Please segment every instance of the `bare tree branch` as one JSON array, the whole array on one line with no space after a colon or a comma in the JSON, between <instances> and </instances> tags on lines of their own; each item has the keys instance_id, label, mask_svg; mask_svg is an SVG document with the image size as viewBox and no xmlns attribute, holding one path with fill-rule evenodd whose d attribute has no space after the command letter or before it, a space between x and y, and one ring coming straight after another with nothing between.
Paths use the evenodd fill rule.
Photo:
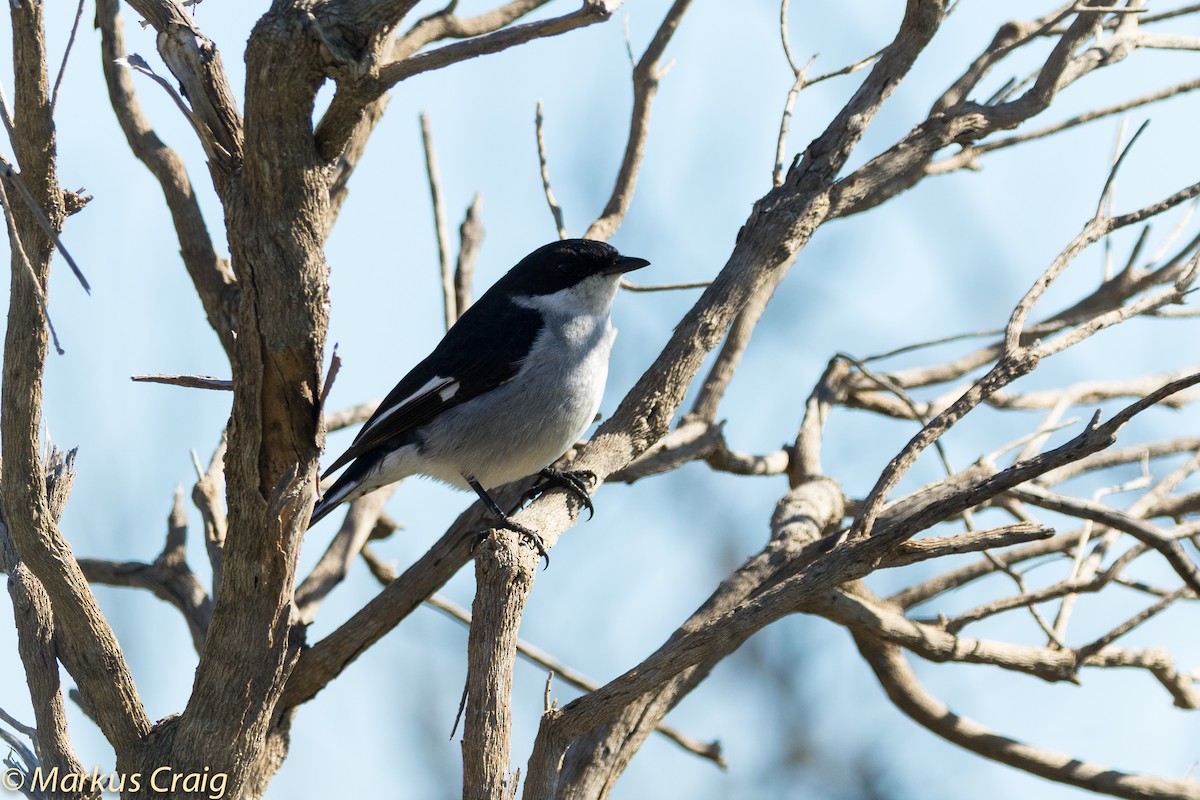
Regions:
<instances>
[{"instance_id":1,"label":"bare tree branch","mask_svg":"<svg viewBox=\"0 0 1200 800\"><path fill-rule=\"evenodd\" d=\"M624 153L613 190L603 212L589 227L583 238L602 240L608 240L617 230L630 206L647 140L651 108L660 82L672 65L660 66L663 53L690 5L691 0L675 0L665 16L650 44L634 67L633 74L634 94L629 133Z\"/></svg>"},{"instance_id":2,"label":"bare tree branch","mask_svg":"<svg viewBox=\"0 0 1200 800\"><path fill-rule=\"evenodd\" d=\"M131 376L131 380L135 382L154 383L190 388L224 391L232 391L234 387L232 380L200 375L178 375L144 374Z\"/></svg>"},{"instance_id":3,"label":"bare tree branch","mask_svg":"<svg viewBox=\"0 0 1200 800\"><path fill-rule=\"evenodd\" d=\"M286 709L307 701L338 675L367 648L393 628L438 589L469 561L476 534L490 523L490 516L480 503L475 503L462 513L456 521L429 551L403 572L370 602L333 632L304 652L291 676L280 705ZM502 508L515 508L529 487L518 482L492 494Z\"/></svg>"},{"instance_id":4,"label":"bare tree branch","mask_svg":"<svg viewBox=\"0 0 1200 800\"><path fill-rule=\"evenodd\" d=\"M54 639L61 658L96 713L96 721L114 747L131 749L151 729L122 653L58 527L52 511L39 443L42 404L41 385L47 348L45 317L30 278L14 253L7 331L5 341L0 422L0 444L3 460L2 488L8 531L20 559L43 586L54 611ZM61 226L66 212L57 179L54 125L50 116L44 28L41 5L29 3L11 9L16 75L13 146L30 192L40 209L38 215L19 205L11 210L41 293L45 292L54 243L42 228L39 217L45 215L53 226ZM61 466L70 472L69 461Z\"/></svg>"},{"instance_id":5,"label":"bare tree branch","mask_svg":"<svg viewBox=\"0 0 1200 800\"><path fill-rule=\"evenodd\" d=\"M2 502L0 504L0 565L7 576L8 590L13 607L18 639L17 651L25 671L36 722L36 730L21 725L6 714L3 718L18 731L28 736L37 750L42 764L48 769L58 768L64 771L83 770L70 742L54 641L54 620L49 598L41 584L20 559L9 535ZM29 767L32 754L25 751L22 756ZM20 751L19 743L8 742Z\"/></svg>"},{"instance_id":6,"label":"bare tree branch","mask_svg":"<svg viewBox=\"0 0 1200 800\"><path fill-rule=\"evenodd\" d=\"M112 107L132 152L153 174L161 187L180 245L181 257L196 289L208 320L227 354L232 354L239 292L229 264L217 254L185 166L180 155L161 141L145 116L137 99L131 77L118 61L126 56L123 29L118 0L97 0L96 22L101 34L101 64Z\"/></svg>"},{"instance_id":7,"label":"bare tree branch","mask_svg":"<svg viewBox=\"0 0 1200 800\"><path fill-rule=\"evenodd\" d=\"M491 33L507 26L529 13L547 4L550 0L512 0L506 4L474 17L462 18L454 14L454 3L441 10L421 19L406 33L394 40L391 47L390 57L395 62L409 57L427 44L448 38L467 39Z\"/></svg>"},{"instance_id":8,"label":"bare tree branch","mask_svg":"<svg viewBox=\"0 0 1200 800\"><path fill-rule=\"evenodd\" d=\"M217 170L213 177L232 173L242 158L244 145L243 122L223 67L220 55L214 43L199 30L192 17L177 0L129 0L129 4L158 31L157 44L159 53L181 87L190 104L191 112L198 125L201 143ZM224 182L218 177L218 191Z\"/></svg>"},{"instance_id":9,"label":"bare tree branch","mask_svg":"<svg viewBox=\"0 0 1200 800\"><path fill-rule=\"evenodd\" d=\"M564 223L562 210L556 200L551 187L545 147L543 127L543 103L539 100L537 104L535 116L535 135L540 168L540 173L546 200L553 217L559 240L568 239L568 234Z\"/></svg>"},{"instance_id":10,"label":"bare tree branch","mask_svg":"<svg viewBox=\"0 0 1200 800\"><path fill-rule=\"evenodd\" d=\"M953 6L940 0L910 0L892 41L871 57L813 79L792 52L783 0L779 31L793 80L774 150L773 185L754 203L730 252L696 271L714 281L627 289L705 288L648 369L591 439L574 445L556 466L631 484L698 462L730 476L787 476L761 551L746 559L656 651L601 687L572 675L586 693L558 709L548 689L524 789L526 797L604 797L664 716L756 632L792 614L819 616L852 632L898 706L955 743L1051 779L1125 796L1199 796L1194 783L1120 774L1003 739L957 720L907 679L902 649L934 661L987 665L1055 682L1076 682L1099 669L1137 670L1157 680L1180 709L1200 706L1198 682L1164 647L1122 646L1169 610L1192 611L1200 581L1193 545L1200 534L1195 436L1149 439L1132 417L1159 407L1191 411L1200 375L1174 365L1141 377L1099 373L1063 384L1046 358L1139 316L1168 316L1189 296L1200 268L1200 239L1191 216L1200 183L1128 213L1114 212L1116 176L1131 147L1119 148L1092 218L1013 308L1007 326L974 345L943 335L944 359L886 371L881 360L929 345L911 345L869 360L835 355L807 396L798 430L781 430L778 447L740 448L718 415L767 304L814 233L829 220L871 209L934 174L977 165L979 156L1197 88L1187 81L1029 132L1013 131L1056 104L1063 88L1142 49L1200 50L1184 26L1146 27L1200 8L1146 15L1142 4L1084 0L1004 25L931 99L926 117L867 156L854 153L885 102L930 43ZM179 86L158 76L198 133L217 192L229 260L218 257L181 160L155 137L135 98L115 0L100 0L97 17L109 96L130 146L161 184L196 292L229 360L229 381L193 375L135 376L174 385L233 390L227 434L192 488L214 576L207 592L186 564L183 498L177 495L162 552L151 563L73 557L57 524L71 484L71 457L40 452L48 264L64 219L85 201L57 185L49 73L38 1L14 6L16 112L0 111L22 171L9 170L0 192L10 233L12 300L0 397L0 542L38 725L32 748L15 732L17 772L43 764L76 770L57 678L60 661L83 689L76 700L110 741L122 774L160 767L227 776L227 797L259 798L287 753L295 712L424 601L470 621L463 796L509 799L521 788L511 761L512 682L517 655L565 670L516 636L536 574L536 556L476 504L467 509L428 552L395 575L366 546L398 529L382 512L387 491L356 500L310 575L295 571L312 509L325 433L366 419L376 402L326 415L325 401L339 362L326 349L330 302L325 244L392 86L410 76L602 21L617 7L615 0L578 0L573 13L520 24L547 0L503 0L474 17L458 17L456 2L405 23L414 0L274 3L263 10L245 46L245 98L235 99L214 44L198 28L190 0L134 0ZM200 659L184 710L151 725L86 581L144 587L184 612ZM611 197L586 235L607 240L630 211L667 48L690 2L673 1L640 59L634 58L631 124ZM922 427L859 500L824 473L830 424L855 426L859 409L878 415L871 425ZM478 195L462 223L455 265L426 119L424 127L447 327L468 307L482 230ZM530 478L501 489L502 506L552 547L580 514L579 498ZM814 82L856 72L846 103L786 170L787 135L796 96ZM384 586L376 597L315 643L310 625L360 553ZM1102 276L1055 312L1035 317L1078 254L1103 239ZM1012 611L1032 616L1045 637L1039 642L963 636L966 625ZM477 588L470 616L433 595L474 556ZM1072 616L1122 594L1138 603L1082 633ZM961 452L969 413L984 431L974 463L956 470L947 436ZM936 449L948 475L901 494L927 449ZM911 583L882 601L861 580L883 568ZM1111 402L1111 418L1067 419L1076 407ZM721 345L688 414L682 404L714 349ZM543 179L553 209L540 108L536 129ZM719 762L715 746L675 735L690 751ZM932 601L969 586L972 608ZM1150 233L1172 208L1167 236ZM1162 556L1175 572L1146 572ZM1014 433L1014 416L1041 410ZM1037 368L1037 387L1013 384ZM334 97L313 125L329 84ZM936 561L973 552L979 560Z\"/></svg>"},{"instance_id":11,"label":"bare tree branch","mask_svg":"<svg viewBox=\"0 0 1200 800\"><path fill-rule=\"evenodd\" d=\"M420 116L421 131L434 220L435 234L438 247L445 325L447 331L454 323L460 313L457 308L453 274L450 263L450 253L449 234L446 221L445 203L442 197L440 181L428 115L423 111Z\"/></svg>"},{"instance_id":12,"label":"bare tree branch","mask_svg":"<svg viewBox=\"0 0 1200 800\"><path fill-rule=\"evenodd\" d=\"M163 550L153 563L107 561L99 559L79 559L80 567L89 582L115 586L125 586L145 589L178 609L187 623L197 653L202 650L212 612L212 602L204 588L186 563L184 548L187 523L182 488L176 490L174 506L168 521L168 534Z\"/></svg>"},{"instance_id":13,"label":"bare tree branch","mask_svg":"<svg viewBox=\"0 0 1200 800\"><path fill-rule=\"evenodd\" d=\"M352 502L341 527L312 571L296 588L295 604L302 623L308 624L312 622L322 602L335 587L345 579L351 563L356 559L374 530L386 503L394 493L394 487L386 487L359 498Z\"/></svg>"},{"instance_id":14,"label":"bare tree branch","mask_svg":"<svg viewBox=\"0 0 1200 800\"><path fill-rule=\"evenodd\" d=\"M976 531L956 536L905 541L892 557L888 558L881 566L898 567L947 555L968 553L1046 539L1053 535L1054 529L1030 523L1019 523L998 528Z\"/></svg>"},{"instance_id":15,"label":"bare tree branch","mask_svg":"<svg viewBox=\"0 0 1200 800\"><path fill-rule=\"evenodd\" d=\"M72 51L83 14L85 0L79 0L73 22L52 89L49 114L53 117L69 57Z\"/></svg>"},{"instance_id":16,"label":"bare tree branch","mask_svg":"<svg viewBox=\"0 0 1200 800\"><path fill-rule=\"evenodd\" d=\"M1163 797L1197 797L1196 783L1130 774L1022 743L999 735L970 720L952 712L923 688L897 646L871 642L863 636L856 636L856 643L893 703L902 711L924 727L955 744L983 756L1049 779L1089 790L1126 798Z\"/></svg>"},{"instance_id":17,"label":"bare tree branch","mask_svg":"<svg viewBox=\"0 0 1200 800\"><path fill-rule=\"evenodd\" d=\"M454 287L457 310L460 316L472 303L472 287L478 253L484 237L484 230L481 219L482 195L477 193L474 198L459 229L460 238L459 251L454 277Z\"/></svg>"},{"instance_id":18,"label":"bare tree branch","mask_svg":"<svg viewBox=\"0 0 1200 800\"><path fill-rule=\"evenodd\" d=\"M318 146L326 158L334 158L341 153L359 123L364 108L375 101L397 83L418 74L484 55L495 53L541 38L558 35L578 28L607 20L619 4L619 0L583 0L580 9L564 16L497 29L466 40L388 62L378 69L377 77L359 79L341 86L317 127L316 134Z\"/></svg>"}]
</instances>

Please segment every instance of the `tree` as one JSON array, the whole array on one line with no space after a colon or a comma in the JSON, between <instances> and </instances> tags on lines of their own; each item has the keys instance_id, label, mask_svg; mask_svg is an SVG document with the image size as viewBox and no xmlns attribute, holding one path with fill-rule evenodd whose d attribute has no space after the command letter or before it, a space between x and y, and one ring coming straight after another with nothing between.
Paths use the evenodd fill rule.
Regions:
<instances>
[{"instance_id":1,"label":"tree","mask_svg":"<svg viewBox=\"0 0 1200 800\"><path fill-rule=\"evenodd\" d=\"M722 474L786 476L764 546L729 574L669 639L624 674L543 715L521 781L511 774L511 695L518 629L536 577L537 555L504 530L472 546L487 517L472 505L423 556L393 575L367 545L394 532L382 492L355 502L315 568L302 578L297 568L326 432L362 420L370 408L324 413L337 359L326 369L330 282L324 247L391 90L415 75L607 21L616 4L589 0L563 15L520 22L547 2L515 0L473 17L459 17L453 4L413 21L414 1L275 2L258 20L245 46L246 85L239 100L217 48L191 10L174 0L128 0L150 28L173 83L127 52L117 0L97 0L108 97L131 150L159 181L196 294L228 360L229 380L179 375L156 380L233 392L226 437L195 487L213 579L206 586L184 559L185 509L178 495L164 549L152 564L77 559L57 525L74 477L74 456L42 445L42 393L49 346L48 277L60 230L88 200L59 186L52 88L41 2L12 5L14 97L5 121L16 162L2 183L13 265L3 378L3 557L36 724L5 736L18 749L20 781L31 794L35 774L86 775L66 728L59 663L78 686L78 702L113 747L123 797L159 796L156 768L182 778L171 796L209 796L219 775L225 797L260 797L287 754L295 713L473 559L475 578L462 741L464 797L603 797L665 715L756 633L794 614L821 617L845 629L897 709L966 750L1048 779L1121 797L1200 795L1195 781L1114 770L999 735L952 713L918 681L908 657L991 666L1053 682L1078 682L1093 669L1132 668L1153 676L1181 709L1200 703L1192 677L1162 648L1123 646L1121 638L1200 592L1193 536L1197 496L1185 483L1200 464L1195 436L1117 440L1145 415L1186 405L1200 376L1192 366L1135 380L1078 380L1055 372L1055 357L1136 318L1181 317L1200 259L1186 219L1148 254L1149 222L1182 209L1200 193L1200 183L1187 183L1137 208L1118 210L1111 191L1135 134L1115 158L1093 213L981 346L901 369L887 359L923 357L929 346L904 347L871 359L835 354L811 391L794 441L776 452L748 455L729 445L718 412L771 298L820 227L903 199L918 183L985 163L991 153L1197 89L1199 82L1143 87L1132 97L1040 129L1033 126L1075 82L1102 80L1113 65L1153 50L1196 50L1200 41L1178 31L1196 14L1085 2L1006 24L930 98L928 116L867 157L856 156L868 128L942 30L951 9L936 0L911 0L878 53L815 77L787 45L787 2L781 10L784 48L793 73L770 186L754 204L729 252L707 265L713 278L613 413L567 458L603 483L638 483L699 461ZM184 710L153 723L90 583L144 587L182 612L200 657ZM584 235L610 239L629 213L668 47L691 3L675 0L633 67L633 107L625 149L609 202ZM159 140L135 97L135 72L153 78L174 99L203 147L231 258L220 257L183 159ZM870 414L916 431L857 498L824 465L831 426ZM454 266L427 125L426 150L435 205L446 323L469 304L480 211L467 216ZM815 83L841 75L849 89L840 108L788 167L788 129L796 96ZM309 641L306 626L361 556L385 585L375 598L325 636ZM1043 419L981 450L971 467L953 467L946 444L965 420L1045 409ZM1042 298L1088 247L1128 248L1123 264L1049 314ZM518 516L553 546L578 518L580 503L562 491L535 498ZM1133 614L1110 616L1097 633L1070 627L1074 613L1127 588L1146 598ZM964 628L1021 609L1035 620L1040 638L970 638ZM945 565L883 598L867 582L882 571L934 562ZM1126 506L1105 502L1105 488L1125 484L1123 466L1151 462ZM951 590L981 585L987 597L968 611L936 606ZM550 188L540 113L537 132L545 192L561 235L567 233ZM917 481L919 456L939 454L946 475ZM1087 423L1062 421L1072 407L1107 406ZM504 491L504 502L517 509L532 488L525 482ZM1028 77L993 85L993 75L1033 63ZM715 761L720 749L675 735L682 744ZM50 790L85 797L97 787L82 781ZM1032 561L1052 563L1055 577L1029 576Z\"/></svg>"}]
</instances>

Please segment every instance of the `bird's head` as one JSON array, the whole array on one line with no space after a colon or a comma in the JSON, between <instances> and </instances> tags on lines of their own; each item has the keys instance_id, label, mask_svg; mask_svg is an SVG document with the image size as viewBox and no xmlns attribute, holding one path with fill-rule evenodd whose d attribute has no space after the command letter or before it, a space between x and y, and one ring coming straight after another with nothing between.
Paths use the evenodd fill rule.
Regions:
<instances>
[{"instance_id":1,"label":"bird's head","mask_svg":"<svg viewBox=\"0 0 1200 800\"><path fill-rule=\"evenodd\" d=\"M599 291L613 292L622 274L650 265L646 259L623 256L613 247L603 242L581 239L569 239L551 243L537 249L520 261L502 280L511 294L531 297L551 295L577 287L586 291L594 287Z\"/></svg>"}]
</instances>

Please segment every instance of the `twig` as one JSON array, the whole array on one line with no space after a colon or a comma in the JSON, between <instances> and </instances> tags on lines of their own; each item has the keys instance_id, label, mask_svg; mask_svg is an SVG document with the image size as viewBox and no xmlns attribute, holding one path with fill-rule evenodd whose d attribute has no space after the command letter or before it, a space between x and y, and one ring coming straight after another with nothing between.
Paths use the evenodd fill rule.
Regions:
<instances>
[{"instance_id":1,"label":"twig","mask_svg":"<svg viewBox=\"0 0 1200 800\"><path fill-rule=\"evenodd\" d=\"M568 684L583 692L593 691L600 685L539 648L522 639L517 639L517 654L530 663L548 670ZM668 725L660 723L655 730L689 752L713 762L723 769L728 767L719 741L705 743ZM471 624L471 615L466 609L438 594L433 594L424 603L469 628ZM368 547L363 547L361 554L379 582L385 585L395 578L394 571L386 564Z\"/></svg>"},{"instance_id":2,"label":"twig","mask_svg":"<svg viewBox=\"0 0 1200 800\"><path fill-rule=\"evenodd\" d=\"M319 406L322 410L342 365L342 361L337 351L338 347L335 342L331 356L329 369L326 375L319 397Z\"/></svg>"},{"instance_id":3,"label":"twig","mask_svg":"<svg viewBox=\"0 0 1200 800\"><path fill-rule=\"evenodd\" d=\"M676 0L665 16L650 44L633 69L634 95L630 126L626 146L613 189L602 213L588 228L584 238L607 240L616 232L630 206L647 140L651 109L659 82L671 68L671 63L660 67L659 63L670 40L690 5L691 0Z\"/></svg>"},{"instance_id":4,"label":"twig","mask_svg":"<svg viewBox=\"0 0 1200 800\"><path fill-rule=\"evenodd\" d=\"M0 737L16 754L20 756L28 771L32 771L39 762L34 752L17 737L0 727ZM0 713L9 724L21 733L29 738L35 748L37 745L37 733L36 729L25 726L18 722L0 708ZM11 767L11 763L6 759L5 764Z\"/></svg>"},{"instance_id":5,"label":"twig","mask_svg":"<svg viewBox=\"0 0 1200 800\"><path fill-rule=\"evenodd\" d=\"M992 393L1034 369L1038 361L1031 353L1023 352L1017 355L1003 358L986 374L973 384L954 402L927 423L891 461L879 478L866 499L851 531L852 536L869 534L888 494L912 465L920 453Z\"/></svg>"},{"instance_id":6,"label":"twig","mask_svg":"<svg viewBox=\"0 0 1200 800\"><path fill-rule=\"evenodd\" d=\"M974 165L976 157L1002 149L1049 136L1062 131L1182 94L1200 89L1200 79L1193 79L1120 103L1086 112L1055 124L996 140L964 146L959 152L929 164L924 171L929 175L941 174Z\"/></svg>"},{"instance_id":7,"label":"twig","mask_svg":"<svg viewBox=\"0 0 1200 800\"><path fill-rule=\"evenodd\" d=\"M379 71L379 76L372 89L374 93L381 94L400 81L421 73L442 68L468 59L499 52L536 39L559 35L575 29L607 20L620 4L618 0L584 0L578 10L564 16L508 27L385 64Z\"/></svg>"},{"instance_id":8,"label":"twig","mask_svg":"<svg viewBox=\"0 0 1200 800\"><path fill-rule=\"evenodd\" d=\"M624 290L635 292L651 292L685 290L703 288L707 288L713 281L699 281L652 285L647 286L634 284L626 280L622 279L619 285Z\"/></svg>"},{"instance_id":9,"label":"twig","mask_svg":"<svg viewBox=\"0 0 1200 800\"><path fill-rule=\"evenodd\" d=\"M798 64L791 49L787 29L788 8L790 0L782 0L780 8L780 29L782 45L786 59L794 76L794 81L787 95L777 138L775 161L772 177L774 186L779 187L784 183L784 163L789 129L795 103L799 93L809 86L837 76L849 74L868 66L878 58L881 51L876 52L865 58L828 73L823 74L810 80L806 74L818 56L814 54L802 67Z\"/></svg>"},{"instance_id":10,"label":"twig","mask_svg":"<svg viewBox=\"0 0 1200 800\"><path fill-rule=\"evenodd\" d=\"M716 421L720 403L729 386L750 342L752 335L774 292L775 285L768 282L756 288L739 310L721 347L698 392L690 413L703 420Z\"/></svg>"},{"instance_id":11,"label":"twig","mask_svg":"<svg viewBox=\"0 0 1200 800\"><path fill-rule=\"evenodd\" d=\"M1191 4L1174 9L1170 9L1165 11L1154 14L1147 14L1140 19L1140 24L1144 26L1149 24L1166 20L1181 16L1193 14L1200 10L1200 4ZM1115 27L1117 20L1106 22L1106 26L1111 26Z\"/></svg>"},{"instance_id":12,"label":"twig","mask_svg":"<svg viewBox=\"0 0 1200 800\"><path fill-rule=\"evenodd\" d=\"M459 314L455 304L455 290L453 273L451 268L449 236L446 224L445 204L442 195L429 118L427 112L420 112L420 123L430 192L433 209L436 240L437 240L443 299L445 326L447 330L454 324Z\"/></svg>"},{"instance_id":13,"label":"twig","mask_svg":"<svg viewBox=\"0 0 1200 800\"><path fill-rule=\"evenodd\" d=\"M143 57L136 53L130 53L123 57L116 59L116 63L147 76L164 89L189 122L197 136L208 150L209 138L204 133L203 124L196 116L192 109L185 103L171 83L157 74Z\"/></svg>"},{"instance_id":14,"label":"twig","mask_svg":"<svg viewBox=\"0 0 1200 800\"><path fill-rule=\"evenodd\" d=\"M36 728L22 723L7 712L2 708L0 708L0 720L2 720L16 731L28 737L36 744L37 732Z\"/></svg>"},{"instance_id":15,"label":"twig","mask_svg":"<svg viewBox=\"0 0 1200 800\"><path fill-rule=\"evenodd\" d=\"M305 624L311 624L324 600L347 576L349 568L372 534L382 514L385 505L395 491L396 483L367 494L352 501L341 526L316 565L295 590L295 603L300 620Z\"/></svg>"},{"instance_id":16,"label":"twig","mask_svg":"<svg viewBox=\"0 0 1200 800\"><path fill-rule=\"evenodd\" d=\"M891 700L900 710L934 733L963 748L1039 776L1092 791L1128 798L1150 796L1185 797L1195 795L1195 783L1123 772L1037 747L1002 736L967 718L955 713L927 692L897 646L871 641L857 634L856 643Z\"/></svg>"},{"instance_id":17,"label":"twig","mask_svg":"<svg viewBox=\"0 0 1200 800\"><path fill-rule=\"evenodd\" d=\"M338 430L365 422L372 415L379 405L380 400L373 400L332 413L325 416L325 426L326 432Z\"/></svg>"},{"instance_id":18,"label":"twig","mask_svg":"<svg viewBox=\"0 0 1200 800\"><path fill-rule=\"evenodd\" d=\"M1116 164L1128 150L1122 148L1128 125L1128 117L1122 117L1119 121L1114 142L1114 151L1112 155L1112 166L1110 176L1115 175ZM1112 258L1113 237L1105 236L1104 241L1102 280L1106 282L1113 278ZM1097 208L1097 214L1102 209L1105 214L1111 216L1115 205L1115 191L1111 186L1107 186L1101 194L1101 198ZM1125 268L1129 269L1133 267L1149 232L1149 225L1144 225ZM1146 126L1144 122L1138 133Z\"/></svg>"},{"instance_id":19,"label":"twig","mask_svg":"<svg viewBox=\"0 0 1200 800\"><path fill-rule=\"evenodd\" d=\"M1121 637L1172 605L1179 599L1190 596L1195 597L1194 593L1186 587L1181 587L1133 616L1110 631L1084 646L1077 648L1076 652L1081 661L1086 659L1099 652Z\"/></svg>"},{"instance_id":20,"label":"twig","mask_svg":"<svg viewBox=\"0 0 1200 800\"><path fill-rule=\"evenodd\" d=\"M63 257L79 282L89 295L91 292L91 287L78 265L66 249L54 227L46 216L45 212L38 204L29 191L20 175L7 160L0 156L0 167L4 178L8 179L17 190L22 199L32 212L34 217ZM0 103L3 103L2 89L0 91ZM8 204L7 197L4 202Z\"/></svg>"},{"instance_id":21,"label":"twig","mask_svg":"<svg viewBox=\"0 0 1200 800\"><path fill-rule=\"evenodd\" d=\"M472 304L472 288L477 258L484 236L484 230L481 219L482 194L477 193L474 198L459 229L460 241L459 252L454 277L454 282L457 312L461 316Z\"/></svg>"},{"instance_id":22,"label":"twig","mask_svg":"<svg viewBox=\"0 0 1200 800\"><path fill-rule=\"evenodd\" d=\"M1114 182L1121 166L1139 137L1145 130L1150 122L1147 118L1138 128L1114 160L1109 171L1102 189L1095 214L1096 219L1104 215L1106 204L1111 203L1111 193Z\"/></svg>"},{"instance_id":23,"label":"twig","mask_svg":"<svg viewBox=\"0 0 1200 800\"><path fill-rule=\"evenodd\" d=\"M184 161L180 154L165 145L155 132L139 104L135 88L133 71L118 63L126 54L119 0L97 0L95 21L101 35L101 64L111 106L132 153L152 174L160 187L178 237L183 264L198 294L207 319L227 355L232 356L235 345L235 330L240 292L229 262L216 252Z\"/></svg>"},{"instance_id":24,"label":"twig","mask_svg":"<svg viewBox=\"0 0 1200 800\"><path fill-rule=\"evenodd\" d=\"M194 375L144 374L130 376L133 382L156 383L191 388L224 391L232 391L234 387L233 381L229 379L222 379L211 376Z\"/></svg>"},{"instance_id":25,"label":"twig","mask_svg":"<svg viewBox=\"0 0 1200 800\"><path fill-rule=\"evenodd\" d=\"M861 363L870 363L874 361L883 360L918 350L969 339L994 336L1004 333L1002 329L985 330L956 334L902 346L891 350L861 358Z\"/></svg>"},{"instance_id":26,"label":"twig","mask_svg":"<svg viewBox=\"0 0 1200 800\"><path fill-rule=\"evenodd\" d=\"M1107 551L1118 535L1114 531L1107 532L1085 558L1085 550L1095 528L1095 522L1087 518L1082 526L1068 578L1070 580L1091 579L1098 571ZM1145 511L1151 507L1156 499L1167 494L1200 463L1200 457L1193 456L1190 467L1185 473L1177 469L1130 505L1127 511L1134 516L1143 516ZM1146 486L1150 481L1148 456L1142 459L1142 476L1125 484L1111 487L1101 487L1092 494L1091 501L1096 503L1104 496ZM1055 622L1055 630L1061 638L1065 638L1066 630L1078 599L1074 594L1063 597ZM1116 562L1106 572L1115 578L1125 566Z\"/></svg>"},{"instance_id":27,"label":"twig","mask_svg":"<svg viewBox=\"0 0 1200 800\"><path fill-rule=\"evenodd\" d=\"M474 17L464 18L453 15L457 2L452 2L445 8L421 19L408 31L392 43L390 54L391 60L401 60L413 54L426 44L448 38L463 39L480 36L500 29L532 11L546 4L550 0L514 0L504 5Z\"/></svg>"},{"instance_id":28,"label":"twig","mask_svg":"<svg viewBox=\"0 0 1200 800\"><path fill-rule=\"evenodd\" d=\"M1049 491L1033 485L1010 488L1010 494L1023 502L1085 519L1090 519L1129 534L1145 545L1159 552L1174 570L1193 591L1200 595L1200 569L1187 555L1181 546L1156 526L1127 514L1096 503Z\"/></svg>"},{"instance_id":29,"label":"twig","mask_svg":"<svg viewBox=\"0 0 1200 800\"><path fill-rule=\"evenodd\" d=\"M783 51L794 76L794 81L787 95L778 134L773 179L773 185L777 187L783 184L783 165L790 122L795 102L804 85L807 69L815 60L815 55L802 67L798 65L791 50L787 28L789 0L782 0L780 7L780 34Z\"/></svg>"},{"instance_id":30,"label":"twig","mask_svg":"<svg viewBox=\"0 0 1200 800\"><path fill-rule=\"evenodd\" d=\"M26 274L30 281L33 290L32 294L39 306L52 342L58 355L65 355L65 351L61 345L51 319L45 294L22 243L19 231L11 211L10 203L2 182L0 182L0 203L2 207L12 245L25 269Z\"/></svg>"},{"instance_id":31,"label":"twig","mask_svg":"<svg viewBox=\"0 0 1200 800\"><path fill-rule=\"evenodd\" d=\"M1112 217L1096 216L1085 224L1080 232L1059 254L1035 282L1014 308L1005 332L1005 350L1013 353L1021 341L1024 323L1034 305L1051 285L1084 249L1116 229L1139 223L1168 209L1200 195L1200 182L1187 187L1164 199L1127 214ZM1111 322L1100 324L1101 316L1093 317L1092 322L1096 327L1075 338L1063 343L1061 336L1058 344L1053 347L1044 341L1039 348L1039 352L1045 354L1058 351ZM1132 315L1128 307L1120 307L1116 310L1126 317ZM1115 317L1109 316L1109 320L1120 321Z\"/></svg>"},{"instance_id":32,"label":"twig","mask_svg":"<svg viewBox=\"0 0 1200 800\"><path fill-rule=\"evenodd\" d=\"M535 136L540 168L540 174L543 186L545 198L552 214L559 239L564 240L568 238L568 234L564 222L562 210L555 198L551 186L545 147L543 124L543 103L540 99L536 104L535 121Z\"/></svg>"},{"instance_id":33,"label":"twig","mask_svg":"<svg viewBox=\"0 0 1200 800\"><path fill-rule=\"evenodd\" d=\"M839 353L834 357L839 357L850 363L862 374L877 385L882 390L892 394L909 410L915 420L919 421L923 425L928 425L929 419L919 408L911 396L900 386L888 376L875 373L871 370L861 361L848 354ZM953 475L956 471L949 460L949 456L939 438L932 443L947 475Z\"/></svg>"},{"instance_id":34,"label":"twig","mask_svg":"<svg viewBox=\"0 0 1200 800\"><path fill-rule=\"evenodd\" d=\"M49 114L53 117L60 89L65 73L66 66L75 41L82 17L85 5L85 0L79 1L68 39L52 90Z\"/></svg>"},{"instance_id":35,"label":"twig","mask_svg":"<svg viewBox=\"0 0 1200 800\"><path fill-rule=\"evenodd\" d=\"M1055 533L1053 528L1031 523L1019 523L1014 525L975 531L957 536L910 540L904 543L879 566L883 567L899 567L948 555L974 552L1047 539Z\"/></svg>"},{"instance_id":36,"label":"twig","mask_svg":"<svg viewBox=\"0 0 1200 800\"><path fill-rule=\"evenodd\" d=\"M1183 210L1171 231L1164 239L1147 260L1147 264L1154 264L1164 259L1171 248L1188 227L1200 203L1193 200ZM1180 253L1192 249L1200 237L1196 237ZM1127 269L1132 268L1132 255L1131 262ZM1148 232L1149 225L1145 228Z\"/></svg>"}]
</instances>

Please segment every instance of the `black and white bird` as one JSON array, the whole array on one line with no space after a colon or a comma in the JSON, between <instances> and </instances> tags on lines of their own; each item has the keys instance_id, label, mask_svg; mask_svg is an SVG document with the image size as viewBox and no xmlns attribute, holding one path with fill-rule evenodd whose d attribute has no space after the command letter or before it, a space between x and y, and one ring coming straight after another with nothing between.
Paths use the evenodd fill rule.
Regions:
<instances>
[{"instance_id":1,"label":"black and white bird","mask_svg":"<svg viewBox=\"0 0 1200 800\"><path fill-rule=\"evenodd\" d=\"M610 311L622 274L649 265L645 259L624 256L606 243L578 239L554 242L533 251L501 278L452 326L435 349L394 387L356 436L350 448L332 463L324 475L347 468L314 507L310 526L328 514L336 506L411 475L425 475L462 489L474 489L502 527L518 531L545 555L540 536L508 519L486 490L539 473L577 490L590 509L586 488L577 476L546 470L576 442L595 418L604 390L610 352L616 332L610 321Z\"/></svg>"}]
</instances>

